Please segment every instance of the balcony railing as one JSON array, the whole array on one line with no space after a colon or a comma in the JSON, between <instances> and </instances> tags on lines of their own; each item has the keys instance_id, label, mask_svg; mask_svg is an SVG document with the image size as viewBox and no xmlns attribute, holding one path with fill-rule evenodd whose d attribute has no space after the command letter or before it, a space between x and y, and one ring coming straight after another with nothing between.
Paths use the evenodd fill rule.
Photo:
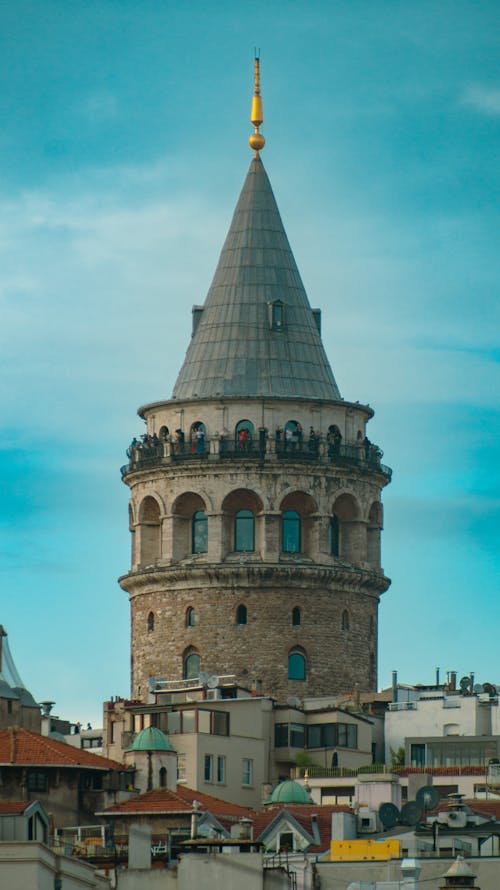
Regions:
<instances>
[{"instance_id":1,"label":"balcony railing","mask_svg":"<svg viewBox=\"0 0 500 890\"><path fill-rule=\"evenodd\" d=\"M276 441L270 438L262 442L258 440L247 440L244 444L232 442L225 437L206 437L193 443L164 441L159 440L157 436L149 437L145 436L142 441L133 440L127 451L129 462L121 468L122 477L131 472L180 462L203 461L243 461L316 463L377 472L391 479L392 470L380 462L384 453L374 444L334 444L319 436L312 441L307 439L299 442Z\"/></svg>"}]
</instances>

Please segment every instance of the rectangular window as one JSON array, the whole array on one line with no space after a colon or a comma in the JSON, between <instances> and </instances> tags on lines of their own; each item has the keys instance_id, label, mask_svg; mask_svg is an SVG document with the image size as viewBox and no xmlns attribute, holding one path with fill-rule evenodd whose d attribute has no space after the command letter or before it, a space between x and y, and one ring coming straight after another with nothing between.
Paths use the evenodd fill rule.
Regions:
<instances>
[{"instance_id":1,"label":"rectangular window","mask_svg":"<svg viewBox=\"0 0 500 890\"><path fill-rule=\"evenodd\" d=\"M322 738L322 729L321 725L312 725L308 727L307 734L307 744L308 748L318 748L323 747Z\"/></svg>"},{"instance_id":2,"label":"rectangular window","mask_svg":"<svg viewBox=\"0 0 500 890\"><path fill-rule=\"evenodd\" d=\"M422 767L426 765L426 753L425 755L426 748L425 744L412 744L410 753L411 763L412 766Z\"/></svg>"},{"instance_id":3,"label":"rectangular window","mask_svg":"<svg viewBox=\"0 0 500 890\"><path fill-rule=\"evenodd\" d=\"M305 727L303 724L291 723L290 726L290 747L305 748Z\"/></svg>"},{"instance_id":4,"label":"rectangular window","mask_svg":"<svg viewBox=\"0 0 500 890\"><path fill-rule=\"evenodd\" d=\"M178 754L177 759L177 778L179 782L186 782L186 754Z\"/></svg>"},{"instance_id":5,"label":"rectangular window","mask_svg":"<svg viewBox=\"0 0 500 890\"><path fill-rule=\"evenodd\" d=\"M213 755L206 754L204 757L204 781L210 784L213 780Z\"/></svg>"},{"instance_id":6,"label":"rectangular window","mask_svg":"<svg viewBox=\"0 0 500 890\"><path fill-rule=\"evenodd\" d=\"M180 720L181 714L177 711L173 711L168 713L168 734L179 733L181 730L181 724Z\"/></svg>"},{"instance_id":7,"label":"rectangular window","mask_svg":"<svg viewBox=\"0 0 500 890\"><path fill-rule=\"evenodd\" d=\"M37 792L44 792L48 790L48 785L47 776L45 772L38 770L31 770L28 772L27 783L28 791Z\"/></svg>"},{"instance_id":8,"label":"rectangular window","mask_svg":"<svg viewBox=\"0 0 500 890\"><path fill-rule=\"evenodd\" d=\"M358 727L354 724L346 724L347 735L347 739L346 746L350 748L357 748L357 731Z\"/></svg>"},{"instance_id":9,"label":"rectangular window","mask_svg":"<svg viewBox=\"0 0 500 890\"><path fill-rule=\"evenodd\" d=\"M195 733L196 716L196 712L193 710L182 711L182 733Z\"/></svg>"},{"instance_id":10,"label":"rectangular window","mask_svg":"<svg viewBox=\"0 0 500 890\"><path fill-rule=\"evenodd\" d=\"M288 731L288 724L286 723L275 724L275 747L288 747L288 740L289 736Z\"/></svg>"},{"instance_id":11,"label":"rectangular window","mask_svg":"<svg viewBox=\"0 0 500 890\"><path fill-rule=\"evenodd\" d=\"M211 712L199 709L198 714L198 732L203 733L209 734L211 730Z\"/></svg>"},{"instance_id":12,"label":"rectangular window","mask_svg":"<svg viewBox=\"0 0 500 890\"><path fill-rule=\"evenodd\" d=\"M217 760L217 783L221 784L225 784L225 756L218 755Z\"/></svg>"},{"instance_id":13,"label":"rectangular window","mask_svg":"<svg viewBox=\"0 0 500 890\"><path fill-rule=\"evenodd\" d=\"M242 763L242 785L248 787L253 786L253 761L247 758L243 758Z\"/></svg>"},{"instance_id":14,"label":"rectangular window","mask_svg":"<svg viewBox=\"0 0 500 890\"><path fill-rule=\"evenodd\" d=\"M229 736L229 714L222 711L212 711L212 734L227 736Z\"/></svg>"}]
</instances>

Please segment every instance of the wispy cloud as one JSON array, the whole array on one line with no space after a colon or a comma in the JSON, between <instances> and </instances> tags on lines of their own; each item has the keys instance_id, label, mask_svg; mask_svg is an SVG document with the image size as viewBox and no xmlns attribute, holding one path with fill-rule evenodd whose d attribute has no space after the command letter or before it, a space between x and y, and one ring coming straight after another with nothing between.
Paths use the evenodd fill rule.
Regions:
<instances>
[{"instance_id":1,"label":"wispy cloud","mask_svg":"<svg viewBox=\"0 0 500 890\"><path fill-rule=\"evenodd\" d=\"M479 85L471 85L467 87L462 95L461 104L470 107L483 114L490 116L500 116L500 87L496 88L487 87Z\"/></svg>"}]
</instances>

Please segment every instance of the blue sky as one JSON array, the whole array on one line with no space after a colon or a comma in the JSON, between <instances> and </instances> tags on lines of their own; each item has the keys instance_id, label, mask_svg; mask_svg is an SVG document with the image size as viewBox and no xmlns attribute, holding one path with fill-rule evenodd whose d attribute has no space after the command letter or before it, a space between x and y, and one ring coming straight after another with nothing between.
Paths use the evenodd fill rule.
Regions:
<instances>
[{"instance_id":1,"label":"blue sky","mask_svg":"<svg viewBox=\"0 0 500 890\"><path fill-rule=\"evenodd\" d=\"M498 61L500 22L497 2L381 2L235 2L144 0L18 2L0 5L0 225L1 487L1 616L22 679L39 699L55 699L57 714L99 723L102 699L129 692L128 600L115 581L128 567L127 492L118 475L128 441L142 431L136 406L169 396L189 339L191 306L204 300L251 156L247 145L254 45L261 48L266 144L264 160L311 303L322 308L324 342L343 396L375 406L370 437L383 448L395 478L385 494L384 569L394 581L381 606L379 685L388 685L392 668L404 682L433 680L435 667L500 682L498 656L499 530L499 318L498 283L500 80Z\"/></svg>"}]
</instances>

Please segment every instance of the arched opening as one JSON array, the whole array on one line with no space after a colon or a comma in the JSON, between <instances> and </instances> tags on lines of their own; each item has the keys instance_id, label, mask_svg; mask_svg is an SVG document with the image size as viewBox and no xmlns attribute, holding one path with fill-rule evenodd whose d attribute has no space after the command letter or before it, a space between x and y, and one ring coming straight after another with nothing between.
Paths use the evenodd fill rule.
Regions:
<instances>
[{"instance_id":1,"label":"arched opening","mask_svg":"<svg viewBox=\"0 0 500 890\"><path fill-rule=\"evenodd\" d=\"M368 517L367 536L367 560L372 567L377 569L380 568L380 553L381 531L383 524L383 510L381 502L375 502L371 505Z\"/></svg>"},{"instance_id":2,"label":"arched opening","mask_svg":"<svg viewBox=\"0 0 500 890\"><path fill-rule=\"evenodd\" d=\"M151 610L148 615L147 622L147 629L148 633L154 632L155 618L154 614Z\"/></svg>"},{"instance_id":3,"label":"arched opening","mask_svg":"<svg viewBox=\"0 0 500 890\"><path fill-rule=\"evenodd\" d=\"M244 509L239 511L235 514L234 527L234 550L238 552L251 552L255 550L255 517L251 510Z\"/></svg>"},{"instance_id":4,"label":"arched opening","mask_svg":"<svg viewBox=\"0 0 500 890\"><path fill-rule=\"evenodd\" d=\"M301 625L301 611L300 607L296 606L295 606L292 611L292 626L297 627Z\"/></svg>"},{"instance_id":5,"label":"arched opening","mask_svg":"<svg viewBox=\"0 0 500 890\"><path fill-rule=\"evenodd\" d=\"M139 513L140 535L140 564L144 566L153 564L160 558L160 508L158 503L154 497L150 496L146 496L141 504Z\"/></svg>"},{"instance_id":6,"label":"arched opening","mask_svg":"<svg viewBox=\"0 0 500 890\"><path fill-rule=\"evenodd\" d=\"M196 421L191 425L190 434L191 449L192 453L204 454L206 449L206 429L205 424L201 421Z\"/></svg>"},{"instance_id":7,"label":"arched opening","mask_svg":"<svg viewBox=\"0 0 500 890\"><path fill-rule=\"evenodd\" d=\"M183 679L194 679L199 677L200 673L201 659L199 654L194 648L190 648L184 653L183 660Z\"/></svg>"},{"instance_id":8,"label":"arched opening","mask_svg":"<svg viewBox=\"0 0 500 890\"><path fill-rule=\"evenodd\" d=\"M169 428L165 425L164 425L160 428L159 433L159 439L164 442L168 440L169 436Z\"/></svg>"},{"instance_id":9,"label":"arched opening","mask_svg":"<svg viewBox=\"0 0 500 890\"><path fill-rule=\"evenodd\" d=\"M339 530L338 555L343 559L354 564L364 561L365 553L364 525L359 522L360 511L358 504L352 494L344 493L334 502L332 514L337 517Z\"/></svg>"},{"instance_id":10,"label":"arched opening","mask_svg":"<svg viewBox=\"0 0 500 890\"><path fill-rule=\"evenodd\" d=\"M340 555L340 551L339 520L336 514L334 514L330 517L329 526L329 547L330 555L337 557Z\"/></svg>"},{"instance_id":11,"label":"arched opening","mask_svg":"<svg viewBox=\"0 0 500 890\"><path fill-rule=\"evenodd\" d=\"M175 562L186 558L193 553L206 553L208 546L208 522L206 518L206 504L199 494L192 492L185 492L176 499L172 506L172 557Z\"/></svg>"},{"instance_id":12,"label":"arched opening","mask_svg":"<svg viewBox=\"0 0 500 890\"><path fill-rule=\"evenodd\" d=\"M196 624L196 612L194 607L189 607L186 611L186 620L185 618L186 627L194 627Z\"/></svg>"},{"instance_id":13,"label":"arched opening","mask_svg":"<svg viewBox=\"0 0 500 890\"><path fill-rule=\"evenodd\" d=\"M160 788L166 788L167 786L167 770L165 767L161 767L159 771L159 782Z\"/></svg>"},{"instance_id":14,"label":"arched opening","mask_svg":"<svg viewBox=\"0 0 500 890\"><path fill-rule=\"evenodd\" d=\"M223 540L226 546L225 555L229 552L254 552L262 546L261 538L263 533L262 524L262 503L260 499L254 492L244 489L237 489L229 494L224 500L222 505L223 519Z\"/></svg>"},{"instance_id":15,"label":"arched opening","mask_svg":"<svg viewBox=\"0 0 500 890\"><path fill-rule=\"evenodd\" d=\"M288 679L293 680L304 681L306 678L306 661L305 652L301 649L296 648L291 650L288 656Z\"/></svg>"},{"instance_id":16,"label":"arched opening","mask_svg":"<svg viewBox=\"0 0 500 890\"><path fill-rule=\"evenodd\" d=\"M301 550L301 518L299 513L294 510L287 510L282 515L282 551L285 553L299 553Z\"/></svg>"},{"instance_id":17,"label":"arched opening","mask_svg":"<svg viewBox=\"0 0 500 890\"><path fill-rule=\"evenodd\" d=\"M342 439L342 435L339 428L336 424L332 424L328 427L327 436L327 449L328 455L331 459L340 455Z\"/></svg>"},{"instance_id":18,"label":"arched opening","mask_svg":"<svg viewBox=\"0 0 500 890\"><path fill-rule=\"evenodd\" d=\"M349 631L350 627L350 620L349 613L347 609L344 609L342 613L341 622L341 627L343 631Z\"/></svg>"},{"instance_id":19,"label":"arched opening","mask_svg":"<svg viewBox=\"0 0 500 890\"><path fill-rule=\"evenodd\" d=\"M129 525L129 529L131 536L131 565L134 566L136 561L136 555L135 540L136 542L134 519L132 506L129 502L128 509Z\"/></svg>"},{"instance_id":20,"label":"arched opening","mask_svg":"<svg viewBox=\"0 0 500 890\"><path fill-rule=\"evenodd\" d=\"M312 550L313 515L317 510L317 505L310 495L303 491L291 492L285 497L280 506L281 512L281 552L290 554L301 553L310 557Z\"/></svg>"},{"instance_id":21,"label":"arched opening","mask_svg":"<svg viewBox=\"0 0 500 890\"><path fill-rule=\"evenodd\" d=\"M284 432L284 449L293 452L302 450L303 438L303 430L300 422L294 420L290 420L285 423Z\"/></svg>"},{"instance_id":22,"label":"arched opening","mask_svg":"<svg viewBox=\"0 0 500 890\"><path fill-rule=\"evenodd\" d=\"M235 428L235 448L240 451L249 451L252 449L252 445L254 434L254 426L251 421L244 419L238 422Z\"/></svg>"},{"instance_id":23,"label":"arched opening","mask_svg":"<svg viewBox=\"0 0 500 890\"><path fill-rule=\"evenodd\" d=\"M208 552L208 519L204 510L198 510L193 514L192 523L192 554Z\"/></svg>"},{"instance_id":24,"label":"arched opening","mask_svg":"<svg viewBox=\"0 0 500 890\"><path fill-rule=\"evenodd\" d=\"M239 604L236 610L236 625L247 625L247 607L243 604Z\"/></svg>"}]
</instances>

